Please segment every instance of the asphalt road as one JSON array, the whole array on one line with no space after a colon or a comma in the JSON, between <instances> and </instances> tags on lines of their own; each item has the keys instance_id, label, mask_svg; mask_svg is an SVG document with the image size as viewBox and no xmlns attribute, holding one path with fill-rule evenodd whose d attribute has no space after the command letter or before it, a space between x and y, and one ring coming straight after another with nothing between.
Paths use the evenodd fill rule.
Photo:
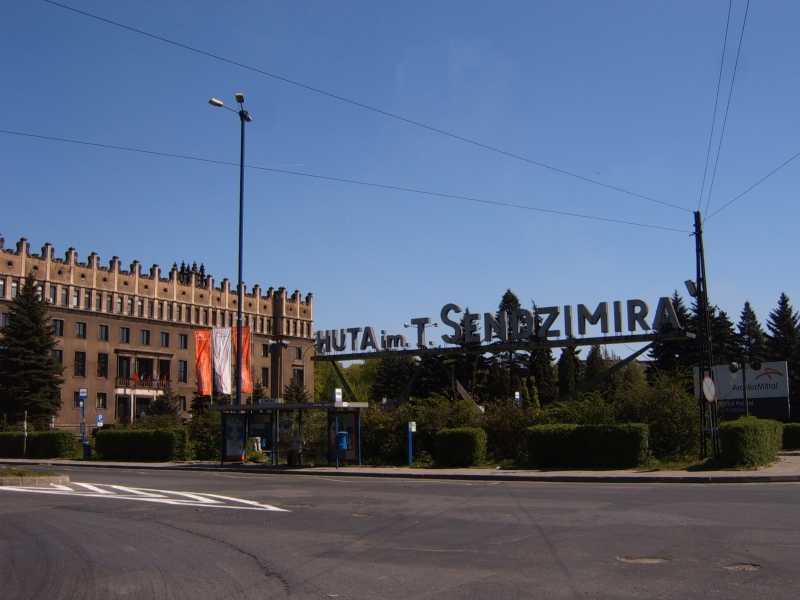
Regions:
<instances>
[{"instance_id":1,"label":"asphalt road","mask_svg":"<svg viewBox=\"0 0 800 600\"><path fill-rule=\"evenodd\" d=\"M797 598L800 594L800 484L589 484L425 481L66 468L73 484L44 493L0 490L0 595L3 599L220 598L458 599L585 598Z\"/></svg>"}]
</instances>

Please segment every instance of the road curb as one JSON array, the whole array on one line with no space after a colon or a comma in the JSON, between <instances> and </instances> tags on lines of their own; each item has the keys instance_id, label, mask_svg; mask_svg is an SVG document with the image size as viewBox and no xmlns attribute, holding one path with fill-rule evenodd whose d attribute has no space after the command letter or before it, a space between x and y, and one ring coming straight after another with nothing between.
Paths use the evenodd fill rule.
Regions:
<instances>
[{"instance_id":1,"label":"road curb","mask_svg":"<svg viewBox=\"0 0 800 600\"><path fill-rule=\"evenodd\" d=\"M23 463L25 464L57 467L65 467L192 472L229 472L259 475L298 475L322 477L339 477L471 481L536 482L571 483L678 483L682 484L749 483L789 483L800 482L800 475L779 475L757 474L729 475L688 475L668 476L622 475L618 476L552 475L533 474L529 475L511 475L500 472L491 474L419 473L398 472L342 471L316 471L312 469L305 470L231 466L173 465L167 466L119 463L115 464L94 464L90 462L58 463L41 461ZM17 462L11 463L0 460L0 464L21 465Z\"/></svg>"},{"instance_id":2,"label":"road curb","mask_svg":"<svg viewBox=\"0 0 800 600\"><path fill-rule=\"evenodd\" d=\"M52 476L4 476L0 477L0 487L48 487L52 484L57 484L62 485L70 482L69 476L65 475L54 475Z\"/></svg>"}]
</instances>

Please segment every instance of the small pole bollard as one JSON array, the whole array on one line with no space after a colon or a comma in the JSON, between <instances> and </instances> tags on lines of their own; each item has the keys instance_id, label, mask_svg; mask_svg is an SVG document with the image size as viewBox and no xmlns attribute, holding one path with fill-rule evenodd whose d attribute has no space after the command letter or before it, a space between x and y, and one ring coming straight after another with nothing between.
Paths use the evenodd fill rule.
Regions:
<instances>
[{"instance_id":1,"label":"small pole bollard","mask_svg":"<svg viewBox=\"0 0 800 600\"><path fill-rule=\"evenodd\" d=\"M408 421L408 465L412 467L413 461L413 435L416 430L416 421Z\"/></svg>"}]
</instances>

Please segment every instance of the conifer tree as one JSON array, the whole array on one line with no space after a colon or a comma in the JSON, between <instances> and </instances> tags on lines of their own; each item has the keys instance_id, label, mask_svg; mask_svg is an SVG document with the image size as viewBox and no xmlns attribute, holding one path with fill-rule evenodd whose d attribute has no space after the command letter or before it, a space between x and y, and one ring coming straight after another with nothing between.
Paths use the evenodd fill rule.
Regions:
<instances>
[{"instance_id":1,"label":"conifer tree","mask_svg":"<svg viewBox=\"0 0 800 600\"><path fill-rule=\"evenodd\" d=\"M766 342L768 358L772 360L791 361L797 357L798 351L798 314L794 310L787 295L783 292L779 298L777 307L770 314L767 322L768 336Z\"/></svg>"},{"instance_id":2,"label":"conifer tree","mask_svg":"<svg viewBox=\"0 0 800 600\"><path fill-rule=\"evenodd\" d=\"M766 336L762 327L756 315L751 306L749 301L746 301L743 308L738 325L738 330L737 335L740 354L751 360L763 360L766 356Z\"/></svg>"},{"instance_id":3,"label":"conifer tree","mask_svg":"<svg viewBox=\"0 0 800 600\"><path fill-rule=\"evenodd\" d=\"M530 353L528 363L528 371L535 381L539 402L543 406L558 400L559 393L558 384L553 366L553 359L552 350L547 347L535 347ZM538 334L542 323L541 319L536 312L534 303L534 339L539 340Z\"/></svg>"},{"instance_id":4,"label":"conifer tree","mask_svg":"<svg viewBox=\"0 0 800 600\"><path fill-rule=\"evenodd\" d=\"M564 347L558 362L558 384L559 394L562 399L575 399L576 395L578 376L578 360L576 347Z\"/></svg>"},{"instance_id":5,"label":"conifer tree","mask_svg":"<svg viewBox=\"0 0 800 600\"><path fill-rule=\"evenodd\" d=\"M18 418L26 409L30 418L41 419L57 414L61 404L59 389L63 381L61 375L62 367L54 355L56 345L47 311L47 306L37 289L33 277L27 277L19 293L12 302L8 323L0 332L0 412L7 413L10 419Z\"/></svg>"},{"instance_id":6,"label":"conifer tree","mask_svg":"<svg viewBox=\"0 0 800 600\"><path fill-rule=\"evenodd\" d=\"M592 345L586 359L586 363L584 377L587 382L599 377L607 370L607 361L600 346L598 345Z\"/></svg>"},{"instance_id":7,"label":"conifer tree","mask_svg":"<svg viewBox=\"0 0 800 600\"><path fill-rule=\"evenodd\" d=\"M657 371L672 372L689 370L695 363L694 359L696 355L696 342L692 340L680 341L656 341L649 354ZM680 325L687 331L692 332L696 331L694 319L684 303L683 299L676 290L673 294L671 299ZM672 331L670 323L666 323L658 333L667 333Z\"/></svg>"}]
</instances>

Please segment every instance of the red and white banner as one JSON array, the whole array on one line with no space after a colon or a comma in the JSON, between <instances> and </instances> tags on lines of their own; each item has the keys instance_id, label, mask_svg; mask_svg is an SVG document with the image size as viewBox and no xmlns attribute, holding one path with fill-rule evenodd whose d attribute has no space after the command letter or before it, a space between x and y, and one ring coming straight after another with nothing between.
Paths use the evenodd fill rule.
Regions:
<instances>
[{"instance_id":1,"label":"red and white banner","mask_svg":"<svg viewBox=\"0 0 800 600\"><path fill-rule=\"evenodd\" d=\"M251 374L250 345L250 326L242 326L242 367L241 372L242 378L241 389L242 393L252 393L253 387ZM236 356L236 333L235 328L232 328L231 337L233 352Z\"/></svg>"},{"instance_id":2,"label":"red and white banner","mask_svg":"<svg viewBox=\"0 0 800 600\"><path fill-rule=\"evenodd\" d=\"M211 396L212 392L211 331L207 329L199 329L194 331L197 390L198 395L205 396Z\"/></svg>"},{"instance_id":3,"label":"red and white banner","mask_svg":"<svg viewBox=\"0 0 800 600\"><path fill-rule=\"evenodd\" d=\"M232 393L231 360L231 352L232 348L231 339L231 328L212 328L213 350L214 383L217 392L221 394L228 395Z\"/></svg>"}]
</instances>

